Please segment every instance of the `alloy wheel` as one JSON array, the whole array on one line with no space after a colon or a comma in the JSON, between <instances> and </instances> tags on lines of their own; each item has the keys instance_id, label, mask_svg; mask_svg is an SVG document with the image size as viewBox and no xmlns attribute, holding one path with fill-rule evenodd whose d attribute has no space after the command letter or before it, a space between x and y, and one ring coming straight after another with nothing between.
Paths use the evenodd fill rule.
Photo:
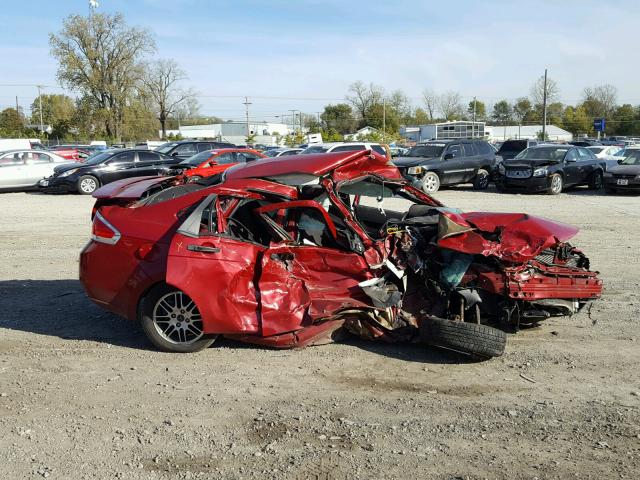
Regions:
<instances>
[{"instance_id":1,"label":"alloy wheel","mask_svg":"<svg viewBox=\"0 0 640 480\"><path fill-rule=\"evenodd\" d=\"M152 318L154 326L160 336L170 343L186 345L193 343L203 336L203 327L201 315L195 303L185 294L179 291L175 291L166 294L157 301L153 309Z\"/></svg>"},{"instance_id":2,"label":"alloy wheel","mask_svg":"<svg viewBox=\"0 0 640 480\"><path fill-rule=\"evenodd\" d=\"M438 176L434 172L429 172L423 177L422 184L422 190L427 193L431 193L435 192L439 189L440 183Z\"/></svg>"},{"instance_id":3,"label":"alloy wheel","mask_svg":"<svg viewBox=\"0 0 640 480\"><path fill-rule=\"evenodd\" d=\"M90 178L84 178L80 183L80 189L85 193L91 193L97 189L97 183L94 179Z\"/></svg>"}]
</instances>

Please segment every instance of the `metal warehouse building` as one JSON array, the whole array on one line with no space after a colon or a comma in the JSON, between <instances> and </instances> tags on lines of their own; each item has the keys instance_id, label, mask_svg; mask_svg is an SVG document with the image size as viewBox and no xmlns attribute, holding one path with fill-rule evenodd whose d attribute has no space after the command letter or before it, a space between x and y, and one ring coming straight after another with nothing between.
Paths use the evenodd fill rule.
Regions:
<instances>
[{"instance_id":1,"label":"metal warehouse building","mask_svg":"<svg viewBox=\"0 0 640 480\"><path fill-rule=\"evenodd\" d=\"M538 125L530 125L522 126L518 125L502 126L495 126L487 127L489 140L496 141L502 141L510 139L537 139L542 132L542 124ZM564 141L570 141L574 138L571 133L561 128L554 125L546 125L546 132L547 140Z\"/></svg>"},{"instance_id":2,"label":"metal warehouse building","mask_svg":"<svg viewBox=\"0 0 640 480\"><path fill-rule=\"evenodd\" d=\"M405 127L401 127L400 134L409 141L418 142L427 141L433 139L449 139L472 138L484 138L487 136L485 122L461 121L451 121L442 123Z\"/></svg>"}]
</instances>

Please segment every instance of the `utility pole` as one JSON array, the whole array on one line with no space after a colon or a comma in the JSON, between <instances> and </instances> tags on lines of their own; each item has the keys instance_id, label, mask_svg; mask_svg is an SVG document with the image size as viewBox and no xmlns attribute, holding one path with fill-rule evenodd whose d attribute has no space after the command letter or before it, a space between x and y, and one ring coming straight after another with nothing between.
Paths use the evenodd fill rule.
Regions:
<instances>
[{"instance_id":1,"label":"utility pole","mask_svg":"<svg viewBox=\"0 0 640 480\"><path fill-rule=\"evenodd\" d=\"M473 99L473 117L472 134L472 138L475 138L476 126L476 96L474 96Z\"/></svg>"},{"instance_id":2,"label":"utility pole","mask_svg":"<svg viewBox=\"0 0 640 480\"><path fill-rule=\"evenodd\" d=\"M547 69L545 69L544 77L543 98L543 115L542 136L542 140L545 141L546 139L546 135L547 113Z\"/></svg>"},{"instance_id":3,"label":"utility pole","mask_svg":"<svg viewBox=\"0 0 640 480\"><path fill-rule=\"evenodd\" d=\"M37 85L38 93L39 104L40 122L40 132L42 133L44 132L43 119L42 99L41 94L41 90L42 86L41 85Z\"/></svg>"},{"instance_id":4,"label":"utility pole","mask_svg":"<svg viewBox=\"0 0 640 480\"><path fill-rule=\"evenodd\" d=\"M387 99L383 98L383 125L382 140L383 144L385 142L386 124L386 100Z\"/></svg>"},{"instance_id":5,"label":"utility pole","mask_svg":"<svg viewBox=\"0 0 640 480\"><path fill-rule=\"evenodd\" d=\"M247 96L245 96L245 102L242 103L245 105L246 121L246 130L247 138L246 142L248 145L249 141L250 134L249 121L249 105L253 104L249 101Z\"/></svg>"},{"instance_id":6,"label":"utility pole","mask_svg":"<svg viewBox=\"0 0 640 480\"><path fill-rule=\"evenodd\" d=\"M292 128L294 131L294 135L296 132L297 128L295 118L295 113L298 111L294 109L289 109L290 113L291 111L292 120L291 125L292 123Z\"/></svg>"}]
</instances>

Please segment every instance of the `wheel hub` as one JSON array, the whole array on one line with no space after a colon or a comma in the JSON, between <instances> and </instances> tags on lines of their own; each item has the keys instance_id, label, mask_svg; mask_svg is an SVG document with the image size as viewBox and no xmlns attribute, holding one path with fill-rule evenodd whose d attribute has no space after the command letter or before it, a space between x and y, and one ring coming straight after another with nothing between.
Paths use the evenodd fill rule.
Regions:
<instances>
[{"instance_id":1,"label":"wheel hub","mask_svg":"<svg viewBox=\"0 0 640 480\"><path fill-rule=\"evenodd\" d=\"M202 337L203 333L202 319L195 303L187 296L181 292L173 292L163 296L157 301L153 311L153 321L157 331L164 338L172 343L187 344L192 343Z\"/></svg>"}]
</instances>

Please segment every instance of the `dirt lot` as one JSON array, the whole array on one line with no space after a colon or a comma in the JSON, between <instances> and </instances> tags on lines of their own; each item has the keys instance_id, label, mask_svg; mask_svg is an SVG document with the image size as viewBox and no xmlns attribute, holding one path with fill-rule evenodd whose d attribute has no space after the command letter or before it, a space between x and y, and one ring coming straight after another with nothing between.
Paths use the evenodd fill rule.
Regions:
<instances>
[{"instance_id":1,"label":"dirt lot","mask_svg":"<svg viewBox=\"0 0 640 480\"><path fill-rule=\"evenodd\" d=\"M447 204L469 210L522 211L576 224L583 229L574 242L586 251L606 282L606 294L588 310L571 318L553 319L540 328L510 335L505 356L482 363L472 363L459 356L422 347L379 345L358 341L293 351L278 351L224 341L201 353L188 355L163 354L151 349L136 325L102 311L87 300L77 279L77 256L88 237L92 199L75 195L57 196L21 193L0 194L0 478L10 479L47 477L64 479L273 478L443 478L639 478L640 463L640 197L595 195L581 190L556 197L503 195L455 188L435 195Z\"/></svg>"}]
</instances>

